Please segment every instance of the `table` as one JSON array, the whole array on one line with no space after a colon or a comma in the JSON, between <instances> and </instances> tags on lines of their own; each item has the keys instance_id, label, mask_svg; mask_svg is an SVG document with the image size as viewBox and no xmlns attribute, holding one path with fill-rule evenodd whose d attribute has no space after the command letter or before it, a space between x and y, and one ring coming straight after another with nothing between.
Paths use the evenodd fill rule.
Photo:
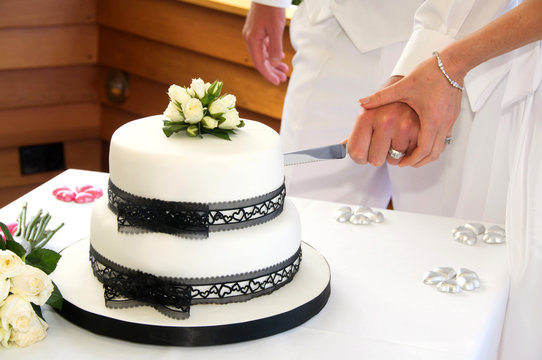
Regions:
<instances>
[{"instance_id":1,"label":"table","mask_svg":"<svg viewBox=\"0 0 542 360\"><path fill-rule=\"evenodd\" d=\"M506 247L502 245L488 245L482 242L470 247L456 242L450 233L453 228L465 224L466 220L382 210L386 221L380 224L358 225L338 223L334 217L334 209L345 204L292 198L300 214L304 241L310 244L326 257L331 269L331 295L328 303L319 314L301 326L268 338L228 345L190 348L143 345L95 335L70 323L46 306L43 313L50 326L46 340L23 349L12 349L3 353L19 360L33 359L54 354L56 359L133 359L241 359L257 357L261 359L328 359L332 358L355 359L496 359L508 293ZM50 229L62 221L66 224L54 237L48 247L57 250L88 236L89 220L92 203L85 204L65 203L55 199L51 193L54 188L65 185L74 188L78 185L91 184L106 189L108 174L70 169L49 181L0 210L0 221L14 222L24 201L28 202L29 214L33 215L40 208L52 215ZM476 271L480 277L482 286L477 291L454 294L442 293L422 282L423 273L439 266L463 267Z\"/></svg>"}]
</instances>

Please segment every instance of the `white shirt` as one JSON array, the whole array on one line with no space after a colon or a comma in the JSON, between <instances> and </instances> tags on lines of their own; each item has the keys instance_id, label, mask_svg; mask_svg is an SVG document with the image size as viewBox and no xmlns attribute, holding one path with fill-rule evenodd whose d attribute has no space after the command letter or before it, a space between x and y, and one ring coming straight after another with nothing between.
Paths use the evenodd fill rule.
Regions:
<instances>
[{"instance_id":1,"label":"white shirt","mask_svg":"<svg viewBox=\"0 0 542 360\"><path fill-rule=\"evenodd\" d=\"M381 48L388 45L407 40L412 30L414 13L423 1L421 0L304 0L303 4L307 7L308 16L313 24L327 19L334 16L358 50L362 53ZM276 7L287 7L291 5L291 0L253 0L253 2Z\"/></svg>"}]
</instances>

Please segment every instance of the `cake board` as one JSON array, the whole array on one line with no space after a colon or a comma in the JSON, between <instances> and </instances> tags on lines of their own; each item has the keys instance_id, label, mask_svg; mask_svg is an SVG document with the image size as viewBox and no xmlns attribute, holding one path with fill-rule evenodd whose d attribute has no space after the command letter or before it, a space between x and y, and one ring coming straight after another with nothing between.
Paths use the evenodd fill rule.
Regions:
<instances>
[{"instance_id":1,"label":"cake board","mask_svg":"<svg viewBox=\"0 0 542 360\"><path fill-rule=\"evenodd\" d=\"M302 243L303 258L298 272L291 282L270 294L257 297L246 302L223 304L200 304L191 306L190 317L184 320L178 320L166 317L150 307L146 306L123 309L111 309L106 307L103 295L103 286L93 275L89 260L89 238L73 244L62 251L62 257L51 277L62 293L64 300L62 309L58 313L72 323L97 334L139 343L175 346L203 346L227 344L257 339L277 334L299 326L320 312L327 302L330 295L330 270L326 259L307 243Z\"/></svg>"}]
</instances>

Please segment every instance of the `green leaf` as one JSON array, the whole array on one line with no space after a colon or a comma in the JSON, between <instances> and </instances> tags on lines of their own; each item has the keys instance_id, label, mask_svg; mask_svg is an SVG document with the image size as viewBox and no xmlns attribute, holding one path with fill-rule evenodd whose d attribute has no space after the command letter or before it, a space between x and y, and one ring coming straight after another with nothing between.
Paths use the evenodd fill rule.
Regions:
<instances>
[{"instance_id":1,"label":"green leaf","mask_svg":"<svg viewBox=\"0 0 542 360\"><path fill-rule=\"evenodd\" d=\"M6 249L11 251L21 258L23 258L25 256L26 252L25 248L20 244L17 242L13 240L7 240L6 243Z\"/></svg>"},{"instance_id":2,"label":"green leaf","mask_svg":"<svg viewBox=\"0 0 542 360\"><path fill-rule=\"evenodd\" d=\"M192 124L187 128L187 132L188 136L194 137L198 135L199 133L199 126L194 124Z\"/></svg>"},{"instance_id":3,"label":"green leaf","mask_svg":"<svg viewBox=\"0 0 542 360\"><path fill-rule=\"evenodd\" d=\"M0 222L0 229L4 234L6 241L9 240L13 240L11 233L7 227L4 223ZM2 239L0 237L0 249L2 250L6 250L6 242Z\"/></svg>"},{"instance_id":4,"label":"green leaf","mask_svg":"<svg viewBox=\"0 0 542 360\"><path fill-rule=\"evenodd\" d=\"M205 95L201 100L200 98L201 103L204 108L208 106L212 101L213 100L212 95L206 94Z\"/></svg>"},{"instance_id":5,"label":"green leaf","mask_svg":"<svg viewBox=\"0 0 542 360\"><path fill-rule=\"evenodd\" d=\"M189 125L184 123L177 123L171 122L168 125L163 127L163 131L166 136L169 137L174 133L181 131L187 128L188 128Z\"/></svg>"},{"instance_id":6,"label":"green leaf","mask_svg":"<svg viewBox=\"0 0 542 360\"><path fill-rule=\"evenodd\" d=\"M216 132L211 132L210 134L219 138L226 140L231 141L231 139L227 133Z\"/></svg>"},{"instance_id":7,"label":"green leaf","mask_svg":"<svg viewBox=\"0 0 542 360\"><path fill-rule=\"evenodd\" d=\"M49 274L54 271L59 260L61 255L56 252L52 250L46 249L38 249L33 251L26 256L26 264L39 268L47 274Z\"/></svg>"},{"instance_id":8,"label":"green leaf","mask_svg":"<svg viewBox=\"0 0 542 360\"><path fill-rule=\"evenodd\" d=\"M240 124L236 126L238 127L236 128L241 128L245 126L245 122L242 120L240 120Z\"/></svg>"},{"instance_id":9,"label":"green leaf","mask_svg":"<svg viewBox=\"0 0 542 360\"><path fill-rule=\"evenodd\" d=\"M223 83L220 81L217 80L209 87L208 92L213 98L213 100L219 97L222 90Z\"/></svg>"},{"instance_id":10,"label":"green leaf","mask_svg":"<svg viewBox=\"0 0 542 360\"><path fill-rule=\"evenodd\" d=\"M58 289L57 285L53 282L54 289L50 297L49 298L46 303L47 304L58 310L62 310L62 307L63 299L59 289Z\"/></svg>"},{"instance_id":11,"label":"green leaf","mask_svg":"<svg viewBox=\"0 0 542 360\"><path fill-rule=\"evenodd\" d=\"M236 133L232 130L228 129L221 129L217 128L213 129L205 129L206 128L202 129L202 133L206 133L225 140L230 140L231 142L231 137L230 139L229 134L234 134Z\"/></svg>"},{"instance_id":12,"label":"green leaf","mask_svg":"<svg viewBox=\"0 0 542 360\"><path fill-rule=\"evenodd\" d=\"M31 303L31 305L37 316L38 316L43 320L45 321L45 319L44 319L42 314L41 307L33 303Z\"/></svg>"}]
</instances>

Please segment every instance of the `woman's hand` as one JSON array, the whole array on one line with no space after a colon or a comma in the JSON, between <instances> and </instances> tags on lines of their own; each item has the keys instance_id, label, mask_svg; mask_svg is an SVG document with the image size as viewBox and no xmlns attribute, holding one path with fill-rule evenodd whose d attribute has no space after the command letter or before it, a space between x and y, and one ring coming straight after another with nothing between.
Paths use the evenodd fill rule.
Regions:
<instances>
[{"instance_id":1,"label":"woman's hand","mask_svg":"<svg viewBox=\"0 0 542 360\"><path fill-rule=\"evenodd\" d=\"M375 109L391 103L401 102L411 107L418 114L420 130L417 139L417 143L413 151L400 160L399 166L410 166L419 167L438 159L445 147L445 138L451 134L453 125L459 114L460 110L462 92L450 84L439 68L435 57L431 57L418 65L415 69L404 78L364 99L360 99L360 104L367 110ZM445 67L451 78L461 84L463 83L463 75L458 71L453 71L454 67L451 61L447 62L448 58L441 56ZM380 140L373 135L372 141L382 141L378 146L383 148L391 143L385 140ZM400 151L404 150L395 148L396 144L391 142L393 148Z\"/></svg>"}]
</instances>

